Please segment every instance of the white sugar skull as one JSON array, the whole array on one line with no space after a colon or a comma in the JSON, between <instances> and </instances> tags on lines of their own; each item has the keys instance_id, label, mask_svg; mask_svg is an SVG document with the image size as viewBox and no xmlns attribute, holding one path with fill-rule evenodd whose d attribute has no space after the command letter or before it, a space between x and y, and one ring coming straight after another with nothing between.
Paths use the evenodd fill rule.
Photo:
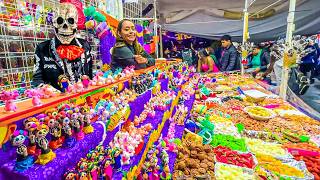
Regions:
<instances>
[{"instance_id":1,"label":"white sugar skull","mask_svg":"<svg viewBox=\"0 0 320 180\"><path fill-rule=\"evenodd\" d=\"M71 42L74 38L77 30L78 16L76 7L72 4L68 3L61 3L60 6L59 10L57 10L53 20L53 26L54 26L57 39L63 44L70 44Z\"/></svg>"}]
</instances>

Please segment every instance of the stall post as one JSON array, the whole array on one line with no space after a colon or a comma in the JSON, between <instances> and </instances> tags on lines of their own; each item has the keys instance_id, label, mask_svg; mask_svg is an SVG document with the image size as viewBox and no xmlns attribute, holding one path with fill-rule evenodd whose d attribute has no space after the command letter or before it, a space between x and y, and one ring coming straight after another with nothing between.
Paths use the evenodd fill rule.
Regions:
<instances>
[{"instance_id":1,"label":"stall post","mask_svg":"<svg viewBox=\"0 0 320 180\"><path fill-rule=\"evenodd\" d=\"M248 0L245 0L245 7L243 13L244 11L243 15L244 13L243 20L243 40L242 42L244 48L245 46L245 45L248 39L248 22L249 18L248 7ZM244 66L242 62L242 60L246 59L247 57L247 49L243 49L242 52L242 58L240 63L241 65L241 75L245 74L244 73Z\"/></svg>"},{"instance_id":2,"label":"stall post","mask_svg":"<svg viewBox=\"0 0 320 180\"><path fill-rule=\"evenodd\" d=\"M156 38L155 47L155 51L156 57L158 60L159 56L159 47L158 32L157 17L157 6L156 2L157 4L156 0L153 1L154 7L154 35Z\"/></svg>"},{"instance_id":3,"label":"stall post","mask_svg":"<svg viewBox=\"0 0 320 180\"><path fill-rule=\"evenodd\" d=\"M286 100L288 84L289 74L289 66L288 59L284 57L288 57L288 52L291 48L292 50L292 35L295 28L294 21L294 17L296 5L296 0L290 0L289 9L287 20L287 24L286 41L286 47L283 61L282 78L280 88L280 97L285 100Z\"/></svg>"}]
</instances>

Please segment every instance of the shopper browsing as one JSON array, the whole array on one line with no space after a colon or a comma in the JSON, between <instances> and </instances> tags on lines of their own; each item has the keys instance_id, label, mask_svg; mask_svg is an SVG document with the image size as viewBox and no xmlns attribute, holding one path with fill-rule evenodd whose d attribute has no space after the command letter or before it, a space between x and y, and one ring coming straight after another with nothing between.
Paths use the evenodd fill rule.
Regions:
<instances>
[{"instance_id":1,"label":"shopper browsing","mask_svg":"<svg viewBox=\"0 0 320 180\"><path fill-rule=\"evenodd\" d=\"M222 71L232 71L239 70L240 68L240 64L239 55L237 51L237 50L232 43L231 36L227 35L223 35L221 39L221 45L223 49L222 49L220 58L219 63L219 70Z\"/></svg>"},{"instance_id":2,"label":"shopper browsing","mask_svg":"<svg viewBox=\"0 0 320 180\"><path fill-rule=\"evenodd\" d=\"M249 62L246 68L251 68L253 69L253 73L254 75L260 72L263 72L267 70L267 67L270 62L270 55L268 51L263 49L264 48L260 45L257 45L253 47L253 51L252 52L247 58L248 62Z\"/></svg>"},{"instance_id":3,"label":"shopper browsing","mask_svg":"<svg viewBox=\"0 0 320 180\"><path fill-rule=\"evenodd\" d=\"M147 53L139 43L137 40L137 32L134 23L129 20L125 19L121 21L120 21L117 28L117 36L116 43L112 50L112 57L111 68L114 70L118 68L125 68L128 66L135 66L135 69L143 69L154 65L155 64L155 60Z\"/></svg>"},{"instance_id":4,"label":"shopper browsing","mask_svg":"<svg viewBox=\"0 0 320 180\"><path fill-rule=\"evenodd\" d=\"M198 64L197 68L198 72L208 72L206 73L214 72L218 72L219 70L216 66L214 62L214 61L210 55L207 51L208 50L204 49L200 51L199 50L199 55L198 55L199 57Z\"/></svg>"}]
</instances>

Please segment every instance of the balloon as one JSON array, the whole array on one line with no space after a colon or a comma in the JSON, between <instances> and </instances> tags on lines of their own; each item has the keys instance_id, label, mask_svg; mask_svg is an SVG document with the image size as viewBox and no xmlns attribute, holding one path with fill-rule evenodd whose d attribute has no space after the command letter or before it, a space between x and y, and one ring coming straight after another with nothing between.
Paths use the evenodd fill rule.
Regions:
<instances>
[{"instance_id":1,"label":"balloon","mask_svg":"<svg viewBox=\"0 0 320 180\"><path fill-rule=\"evenodd\" d=\"M94 6L91 6L89 7L85 9L84 8L84 12L85 16L93 16L96 11L96 10Z\"/></svg>"},{"instance_id":2,"label":"balloon","mask_svg":"<svg viewBox=\"0 0 320 180\"><path fill-rule=\"evenodd\" d=\"M95 12L93 16L96 21L101 22L105 22L106 21L106 17L102 14L99 12Z\"/></svg>"}]
</instances>

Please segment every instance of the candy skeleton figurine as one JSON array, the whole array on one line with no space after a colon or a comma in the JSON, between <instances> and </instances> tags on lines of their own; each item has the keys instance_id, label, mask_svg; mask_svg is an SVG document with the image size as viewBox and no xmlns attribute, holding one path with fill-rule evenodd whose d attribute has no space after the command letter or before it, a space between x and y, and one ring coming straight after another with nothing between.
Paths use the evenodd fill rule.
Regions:
<instances>
[{"instance_id":1,"label":"candy skeleton figurine","mask_svg":"<svg viewBox=\"0 0 320 180\"><path fill-rule=\"evenodd\" d=\"M91 116L89 110L90 112L90 108L88 107L81 107L80 111L83 116L84 116L83 119L84 122L83 127L83 132L86 134L92 133L94 130L94 129L91 124Z\"/></svg>"},{"instance_id":2,"label":"candy skeleton figurine","mask_svg":"<svg viewBox=\"0 0 320 180\"><path fill-rule=\"evenodd\" d=\"M77 140L73 137L72 136L72 130L69 124L70 124L70 119L67 117L66 116L63 120L63 124L62 127L63 131L63 135L65 138L64 145L62 146L69 148L73 147L75 145L76 141Z\"/></svg>"},{"instance_id":3,"label":"candy skeleton figurine","mask_svg":"<svg viewBox=\"0 0 320 180\"><path fill-rule=\"evenodd\" d=\"M36 138L37 146L40 150L41 148L41 155L39 155L37 161L36 159L36 163L44 165L53 160L56 156L56 155L48 146L48 141L46 138L47 133L48 135L49 130L48 126L44 124L42 124L37 127Z\"/></svg>"},{"instance_id":4,"label":"candy skeleton figurine","mask_svg":"<svg viewBox=\"0 0 320 180\"><path fill-rule=\"evenodd\" d=\"M12 143L12 145L17 147L17 151L16 149L17 155L17 159L14 170L21 172L27 169L33 165L34 161L33 157L32 156L28 156L27 149L27 148L24 144L25 141L28 133L26 132L28 131L18 130L11 135L10 139Z\"/></svg>"},{"instance_id":5,"label":"candy skeleton figurine","mask_svg":"<svg viewBox=\"0 0 320 180\"><path fill-rule=\"evenodd\" d=\"M73 129L76 134L77 141L78 140L82 140L84 138L84 134L81 130L80 123L77 116L79 116L75 113L73 113L72 116L71 121L71 125Z\"/></svg>"},{"instance_id":6,"label":"candy skeleton figurine","mask_svg":"<svg viewBox=\"0 0 320 180\"><path fill-rule=\"evenodd\" d=\"M58 85L60 86L61 90L62 93L66 93L68 91L69 85L69 80L67 76L65 75L60 75L58 78Z\"/></svg>"},{"instance_id":7,"label":"candy skeleton figurine","mask_svg":"<svg viewBox=\"0 0 320 180\"><path fill-rule=\"evenodd\" d=\"M49 131L52 136L51 141L49 143L49 147L52 149L56 149L62 146L62 141L60 140L61 136L61 126L57 120L52 116L48 116L45 121L48 127L49 127Z\"/></svg>"},{"instance_id":8,"label":"candy skeleton figurine","mask_svg":"<svg viewBox=\"0 0 320 180\"><path fill-rule=\"evenodd\" d=\"M23 122L25 130L29 131L28 132L29 142L28 150L28 154L34 155L35 153L36 155L36 148L35 135L34 133L37 128L38 124L39 126L39 122L36 118L32 117L30 118L29 118Z\"/></svg>"}]
</instances>

